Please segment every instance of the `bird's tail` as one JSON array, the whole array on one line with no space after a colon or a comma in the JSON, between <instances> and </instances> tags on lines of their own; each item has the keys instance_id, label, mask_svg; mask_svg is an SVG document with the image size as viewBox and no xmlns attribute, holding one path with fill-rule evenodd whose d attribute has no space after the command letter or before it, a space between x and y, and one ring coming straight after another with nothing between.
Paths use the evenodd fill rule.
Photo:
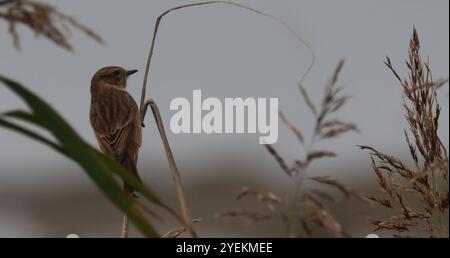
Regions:
<instances>
[{"instance_id":1,"label":"bird's tail","mask_svg":"<svg viewBox=\"0 0 450 258\"><path fill-rule=\"evenodd\" d=\"M142 181L141 180L138 173L136 165L136 161L134 159L126 158L120 163L128 170L128 171L140 181ZM136 192L133 188L125 183L124 184L124 189L126 193L130 194L130 196L137 197Z\"/></svg>"}]
</instances>

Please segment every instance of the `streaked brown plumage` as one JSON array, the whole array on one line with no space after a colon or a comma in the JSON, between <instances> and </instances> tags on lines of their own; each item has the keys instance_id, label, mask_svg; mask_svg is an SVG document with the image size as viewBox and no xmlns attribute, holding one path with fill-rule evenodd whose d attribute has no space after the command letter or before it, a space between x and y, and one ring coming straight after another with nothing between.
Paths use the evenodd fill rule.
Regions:
<instances>
[{"instance_id":1,"label":"streaked brown plumage","mask_svg":"<svg viewBox=\"0 0 450 258\"><path fill-rule=\"evenodd\" d=\"M138 107L134 99L126 90L127 80L130 75L136 73L137 69L128 71L120 67L112 66L103 68L96 72L91 81L91 97L90 120L96 136L100 149L106 154L119 162L131 173L139 179L136 165L137 161L139 148L141 144L141 120ZM130 194L134 194L133 189L124 184L125 190Z\"/></svg>"}]
</instances>

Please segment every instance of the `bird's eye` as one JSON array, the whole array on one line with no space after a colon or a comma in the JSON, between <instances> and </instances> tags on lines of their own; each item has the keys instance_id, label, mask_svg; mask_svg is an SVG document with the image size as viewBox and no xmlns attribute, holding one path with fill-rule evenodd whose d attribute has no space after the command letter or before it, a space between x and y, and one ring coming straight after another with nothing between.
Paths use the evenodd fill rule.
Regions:
<instances>
[{"instance_id":1,"label":"bird's eye","mask_svg":"<svg viewBox=\"0 0 450 258\"><path fill-rule=\"evenodd\" d=\"M111 74L115 77L120 77L121 74L120 71L116 71Z\"/></svg>"}]
</instances>

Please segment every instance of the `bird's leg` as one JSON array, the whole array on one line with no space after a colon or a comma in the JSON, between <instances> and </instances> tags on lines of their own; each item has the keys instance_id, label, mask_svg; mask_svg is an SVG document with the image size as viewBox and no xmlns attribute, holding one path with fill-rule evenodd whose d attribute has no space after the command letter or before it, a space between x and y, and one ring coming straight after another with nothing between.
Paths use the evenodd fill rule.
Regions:
<instances>
[{"instance_id":1,"label":"bird's leg","mask_svg":"<svg viewBox=\"0 0 450 258\"><path fill-rule=\"evenodd\" d=\"M155 105L155 103L152 99L145 101L143 108L142 106L141 115L141 123L142 127L146 128L145 127L144 121L148 110L148 107L152 105Z\"/></svg>"}]
</instances>

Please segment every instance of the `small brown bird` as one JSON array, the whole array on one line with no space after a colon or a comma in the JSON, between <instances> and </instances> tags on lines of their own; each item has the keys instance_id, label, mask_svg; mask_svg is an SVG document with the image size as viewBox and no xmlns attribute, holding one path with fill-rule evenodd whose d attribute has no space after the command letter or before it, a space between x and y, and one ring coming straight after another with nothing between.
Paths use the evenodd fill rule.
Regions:
<instances>
[{"instance_id":1,"label":"small brown bird","mask_svg":"<svg viewBox=\"0 0 450 258\"><path fill-rule=\"evenodd\" d=\"M127 81L128 77L138 71L136 70L126 70L121 67L112 66L103 68L96 72L92 79L90 88L91 94L90 121L101 150L107 155L113 158L140 180L136 167L139 149L141 144L141 119L138 107L132 96L126 91ZM131 195L135 195L134 189L124 184L125 191Z\"/></svg>"}]
</instances>

